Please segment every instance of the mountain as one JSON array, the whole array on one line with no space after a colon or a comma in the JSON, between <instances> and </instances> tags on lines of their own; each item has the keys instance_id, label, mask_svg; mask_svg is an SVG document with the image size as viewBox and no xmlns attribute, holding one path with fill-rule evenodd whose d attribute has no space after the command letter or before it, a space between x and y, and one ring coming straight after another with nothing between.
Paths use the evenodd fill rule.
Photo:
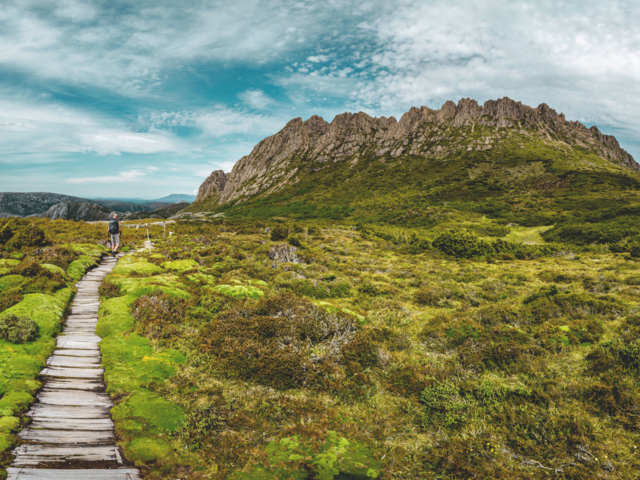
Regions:
<instances>
[{"instance_id":1,"label":"mountain","mask_svg":"<svg viewBox=\"0 0 640 480\"><path fill-rule=\"evenodd\" d=\"M0 217L17 216L21 217L43 213L53 206L60 203L70 201L81 203L96 203L96 202L82 198L58 194L41 192L35 193L26 193L2 192L0 195Z\"/></svg>"},{"instance_id":2,"label":"mountain","mask_svg":"<svg viewBox=\"0 0 640 480\"><path fill-rule=\"evenodd\" d=\"M183 201L187 203L191 203L195 201L196 197L195 195L183 194L171 194L156 200L146 202L151 203L169 203L171 204Z\"/></svg>"},{"instance_id":3,"label":"mountain","mask_svg":"<svg viewBox=\"0 0 640 480\"><path fill-rule=\"evenodd\" d=\"M139 203L115 200L96 200L96 202L111 210L122 213L129 212L143 212L152 210L161 206L165 205L164 203L144 204Z\"/></svg>"},{"instance_id":4,"label":"mountain","mask_svg":"<svg viewBox=\"0 0 640 480\"><path fill-rule=\"evenodd\" d=\"M374 118L364 113L339 115L329 124L316 115L305 121L299 118L290 121L280 132L259 142L250 154L240 159L229 174L215 170L201 185L195 202L184 211L224 210L228 216L238 215L336 218L351 214L352 218L401 222L430 215L424 209L445 202L456 202L460 209L492 210L478 203L501 199L493 210L509 210L521 223L525 214L544 218L529 223L550 224L561 211L571 210L569 203L609 195L621 199L622 193L640 187L640 167L629 153L622 149L615 138L566 118L545 104L533 108L507 98L480 104L474 100L462 98L457 105L448 100L439 111L424 107L411 109L398 121L394 118ZM517 209L507 204L516 196L555 199Z\"/></svg>"},{"instance_id":5,"label":"mountain","mask_svg":"<svg viewBox=\"0 0 640 480\"><path fill-rule=\"evenodd\" d=\"M83 203L70 200L71 201L62 202L53 206L43 213L34 216L44 218L50 218L54 220L59 219L79 221L97 221L109 219L112 211L101 205L93 203Z\"/></svg>"},{"instance_id":6,"label":"mountain","mask_svg":"<svg viewBox=\"0 0 640 480\"><path fill-rule=\"evenodd\" d=\"M163 218L165 219L169 218L189 205L189 203L185 201L180 201L149 211L130 214L125 218L129 219Z\"/></svg>"}]
</instances>

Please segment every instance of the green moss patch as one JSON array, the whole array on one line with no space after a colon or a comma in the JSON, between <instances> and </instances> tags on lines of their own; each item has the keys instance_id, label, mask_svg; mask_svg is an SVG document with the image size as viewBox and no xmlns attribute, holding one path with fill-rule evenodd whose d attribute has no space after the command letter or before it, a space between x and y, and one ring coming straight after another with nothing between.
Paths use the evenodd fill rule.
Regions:
<instances>
[{"instance_id":1,"label":"green moss patch","mask_svg":"<svg viewBox=\"0 0 640 480\"><path fill-rule=\"evenodd\" d=\"M0 291L18 285L23 281L25 277L21 275L6 275L1 277L0 278Z\"/></svg>"},{"instance_id":2,"label":"green moss patch","mask_svg":"<svg viewBox=\"0 0 640 480\"><path fill-rule=\"evenodd\" d=\"M88 269L96 264L96 259L86 255L82 255L76 260L71 263L67 269L67 273L71 279L75 282L81 280L85 273Z\"/></svg>"},{"instance_id":3,"label":"green moss patch","mask_svg":"<svg viewBox=\"0 0 640 480\"><path fill-rule=\"evenodd\" d=\"M255 299L264 296L264 292L256 287L251 286L235 285L217 285L219 286L212 287L211 290L222 294L230 297L241 298L251 298Z\"/></svg>"},{"instance_id":4,"label":"green moss patch","mask_svg":"<svg viewBox=\"0 0 640 480\"><path fill-rule=\"evenodd\" d=\"M169 261L162 263L163 267L168 270L182 272L194 269L195 268L199 268L200 266L195 260L188 259L184 260Z\"/></svg>"}]
</instances>

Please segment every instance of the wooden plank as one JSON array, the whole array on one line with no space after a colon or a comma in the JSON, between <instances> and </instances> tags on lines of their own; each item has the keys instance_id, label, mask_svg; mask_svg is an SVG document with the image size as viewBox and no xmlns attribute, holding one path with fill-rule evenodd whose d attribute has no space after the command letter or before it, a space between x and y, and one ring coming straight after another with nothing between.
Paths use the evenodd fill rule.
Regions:
<instances>
[{"instance_id":1,"label":"wooden plank","mask_svg":"<svg viewBox=\"0 0 640 480\"><path fill-rule=\"evenodd\" d=\"M71 368L53 367L45 367L40 373L41 375L50 377L73 378L95 378L99 379L103 377L104 369Z\"/></svg>"},{"instance_id":2,"label":"wooden plank","mask_svg":"<svg viewBox=\"0 0 640 480\"><path fill-rule=\"evenodd\" d=\"M88 406L78 407L62 406L39 404L34 404L26 415L36 420L63 418L90 419L110 418L110 410L108 407Z\"/></svg>"},{"instance_id":3,"label":"wooden plank","mask_svg":"<svg viewBox=\"0 0 640 480\"><path fill-rule=\"evenodd\" d=\"M137 469L117 469L67 470L62 469L48 470L20 468L7 468L8 475L7 480L130 480L141 480L142 478Z\"/></svg>"},{"instance_id":4,"label":"wooden plank","mask_svg":"<svg viewBox=\"0 0 640 480\"><path fill-rule=\"evenodd\" d=\"M56 342L57 348L62 348L82 350L94 350L99 351L98 342L85 342L70 340L68 339L58 338Z\"/></svg>"},{"instance_id":5,"label":"wooden plank","mask_svg":"<svg viewBox=\"0 0 640 480\"><path fill-rule=\"evenodd\" d=\"M62 390L60 391L42 391L38 396L39 403L43 404L65 406L98 406L111 407L112 403L110 397L104 393Z\"/></svg>"},{"instance_id":6,"label":"wooden plank","mask_svg":"<svg viewBox=\"0 0 640 480\"><path fill-rule=\"evenodd\" d=\"M58 419L35 420L30 425L30 429L73 430L104 431L113 431L114 427L114 422L110 419L69 419L61 418Z\"/></svg>"},{"instance_id":7,"label":"wooden plank","mask_svg":"<svg viewBox=\"0 0 640 480\"><path fill-rule=\"evenodd\" d=\"M54 430L43 430L25 429L18 433L18 437L26 441L42 443L49 443L61 445L74 444L103 444L116 442L113 432L105 431L76 431Z\"/></svg>"},{"instance_id":8,"label":"wooden plank","mask_svg":"<svg viewBox=\"0 0 640 480\"><path fill-rule=\"evenodd\" d=\"M62 334L57 337L59 339L69 339L74 341L93 342L98 342L102 340L102 338L94 334Z\"/></svg>"},{"instance_id":9,"label":"wooden plank","mask_svg":"<svg viewBox=\"0 0 640 480\"><path fill-rule=\"evenodd\" d=\"M44 384L44 391L63 390L101 391L106 387L102 381L96 381L80 379L51 378L46 380Z\"/></svg>"},{"instance_id":10,"label":"wooden plank","mask_svg":"<svg viewBox=\"0 0 640 480\"><path fill-rule=\"evenodd\" d=\"M96 357L100 358L100 350L87 350L65 349L59 349L54 350L54 355L74 356L81 357Z\"/></svg>"},{"instance_id":11,"label":"wooden plank","mask_svg":"<svg viewBox=\"0 0 640 480\"><path fill-rule=\"evenodd\" d=\"M44 445L24 444L16 448L13 453L16 457L13 464L14 466L27 465L38 465L47 462L58 462L79 460L82 461L116 461L115 446L78 446L74 447L70 446L60 447Z\"/></svg>"},{"instance_id":12,"label":"wooden plank","mask_svg":"<svg viewBox=\"0 0 640 480\"><path fill-rule=\"evenodd\" d=\"M100 367L100 357L76 357L70 356L52 355L47 361L47 366L72 367Z\"/></svg>"}]
</instances>

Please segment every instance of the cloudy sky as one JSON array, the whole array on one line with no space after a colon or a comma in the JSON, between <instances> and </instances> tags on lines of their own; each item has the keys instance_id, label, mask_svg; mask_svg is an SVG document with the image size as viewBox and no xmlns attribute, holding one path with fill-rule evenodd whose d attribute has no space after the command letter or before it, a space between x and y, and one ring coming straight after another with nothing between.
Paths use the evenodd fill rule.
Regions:
<instances>
[{"instance_id":1,"label":"cloudy sky","mask_svg":"<svg viewBox=\"0 0 640 480\"><path fill-rule=\"evenodd\" d=\"M439 107L446 101L468 97L483 101L507 96L534 107L543 102L570 118L615 135L630 153L640 159L640 8L635 1L411 0L260 0L185 0L181 2L158 0L0 0L0 191L47 191L89 197L151 197L193 192L214 168L227 171L261 139L280 130L291 118L319 114L330 122L336 114L348 111L399 117L411 106Z\"/></svg>"}]
</instances>

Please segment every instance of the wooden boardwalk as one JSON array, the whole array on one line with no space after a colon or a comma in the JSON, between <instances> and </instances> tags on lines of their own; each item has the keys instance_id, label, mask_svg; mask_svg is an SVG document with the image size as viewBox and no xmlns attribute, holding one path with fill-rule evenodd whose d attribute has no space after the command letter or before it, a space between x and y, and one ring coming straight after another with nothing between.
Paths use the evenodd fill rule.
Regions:
<instances>
[{"instance_id":1,"label":"wooden boardwalk","mask_svg":"<svg viewBox=\"0 0 640 480\"><path fill-rule=\"evenodd\" d=\"M57 347L41 373L44 385L32 407L27 414L33 421L17 435L24 441L12 452L15 457L12 467L8 469L8 480L138 480L142 478L136 468L124 468L121 452L115 443L113 422L110 417L111 400L105 390L99 343L101 338L94 334L98 317L99 299L98 288L106 276L115 266L117 258L107 257L97 268L88 272L77 285L78 292L71 306L71 311L62 333L57 339Z\"/></svg>"}]
</instances>

